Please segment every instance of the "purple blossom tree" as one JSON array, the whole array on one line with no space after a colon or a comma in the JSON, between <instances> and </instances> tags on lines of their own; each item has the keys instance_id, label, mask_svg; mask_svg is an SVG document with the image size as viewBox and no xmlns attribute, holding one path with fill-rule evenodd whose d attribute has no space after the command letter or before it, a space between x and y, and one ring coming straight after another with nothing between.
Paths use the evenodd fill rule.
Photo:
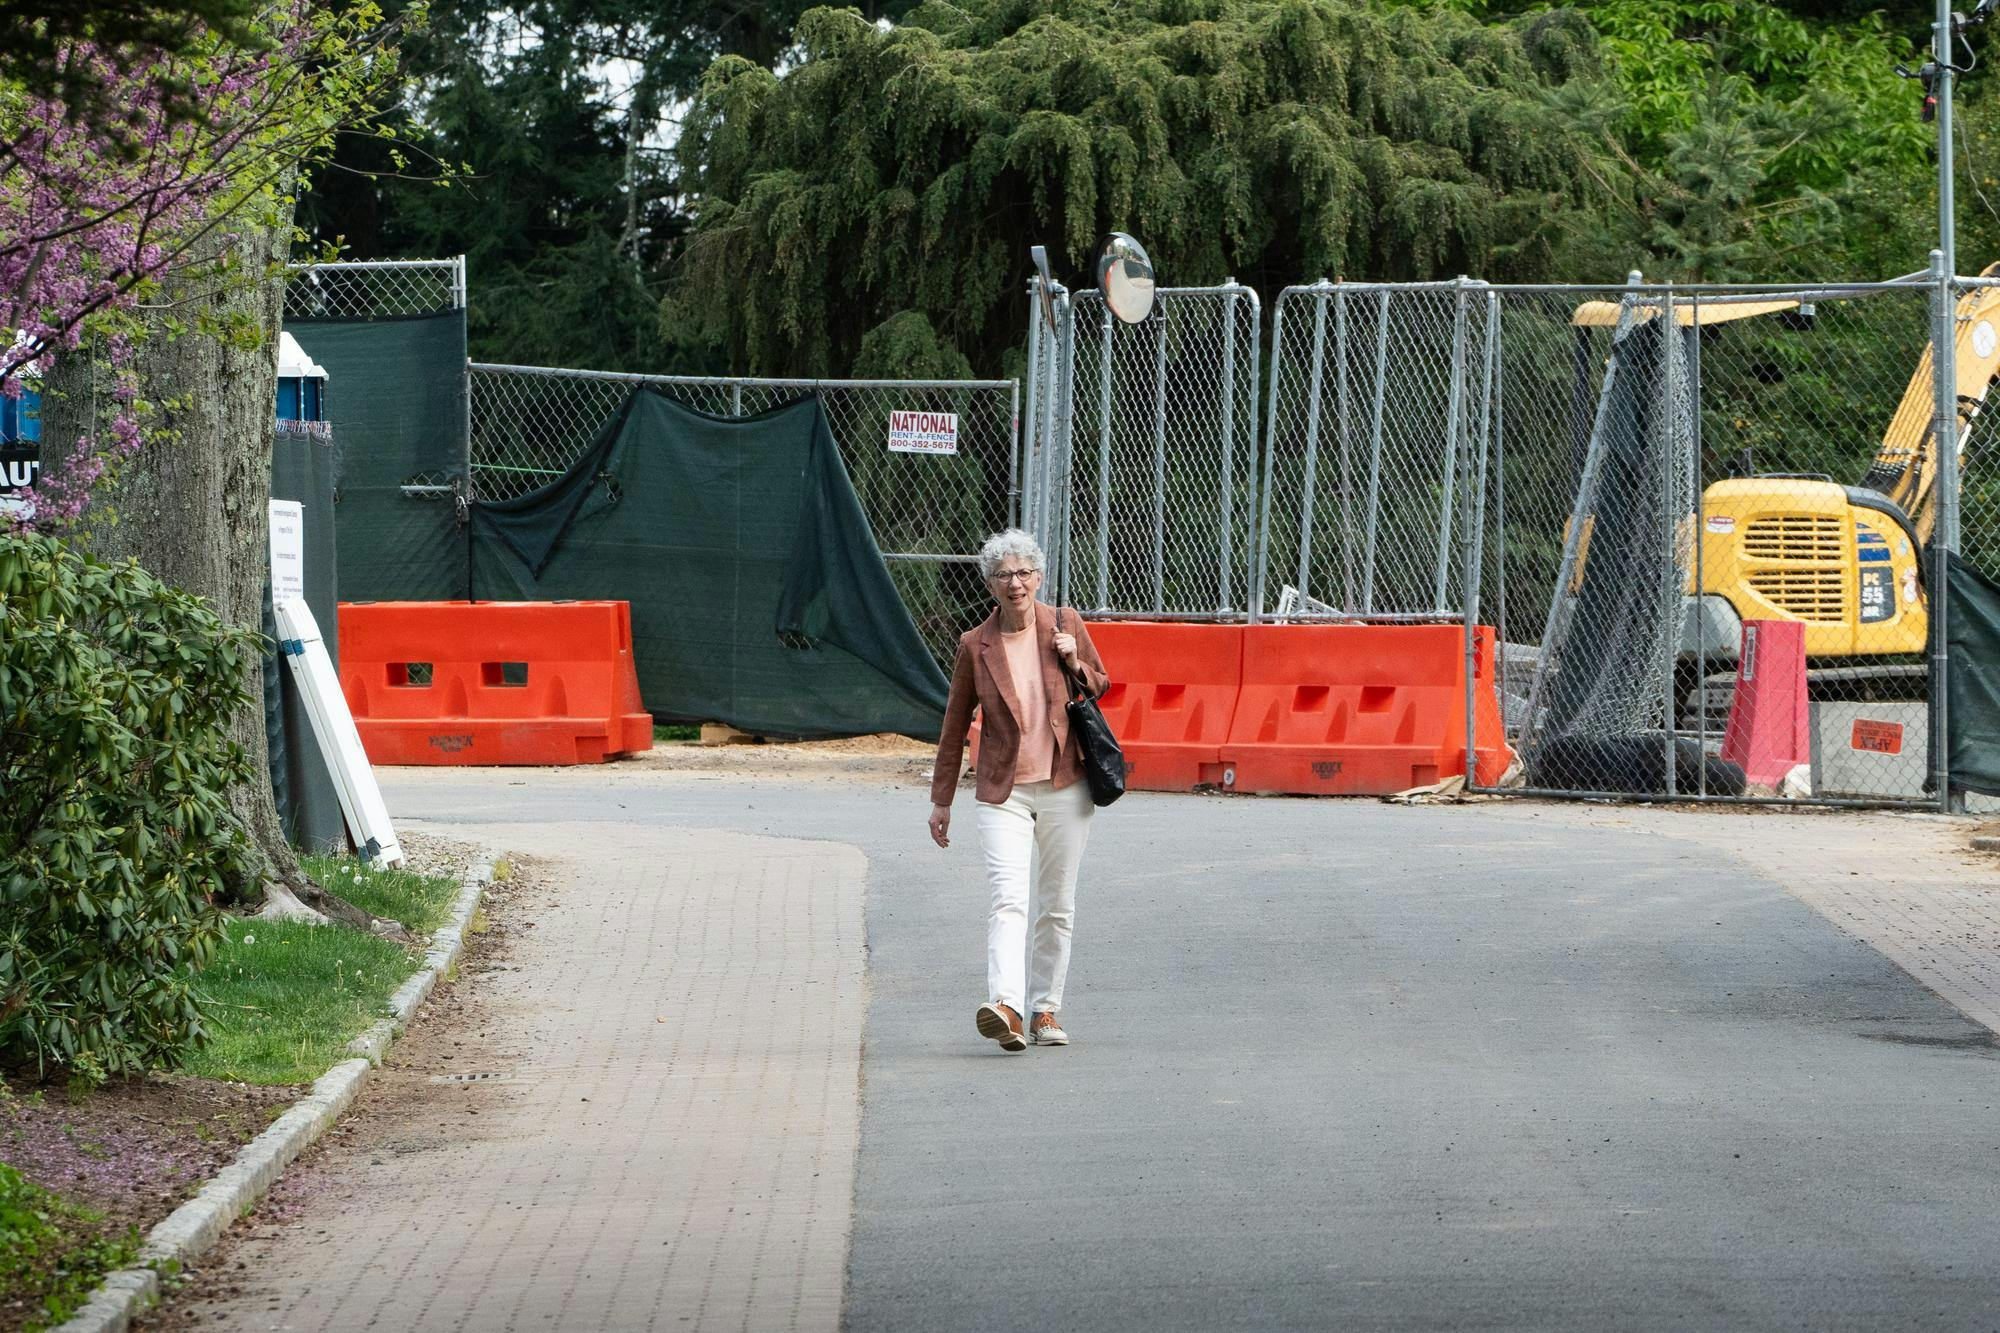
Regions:
<instances>
[{"instance_id":1,"label":"purple blossom tree","mask_svg":"<svg viewBox=\"0 0 2000 1333\"><path fill-rule=\"evenodd\" d=\"M104 407L83 431L62 442L63 457L45 458L32 523L63 530L77 522L107 469L140 446L146 414L131 359L141 336L177 336L190 324L160 302L172 281L208 269L196 285L275 281L280 275L216 266L212 252L217 232L290 225L290 185L344 130L366 125L394 87L395 59L382 39L390 31L372 1L328 8L291 0L220 32L193 25L179 46L99 45L85 23L56 53L62 78L0 66L0 328L13 335L0 350L0 395L19 397L26 377L88 340L109 375Z\"/></svg>"},{"instance_id":2,"label":"purple blossom tree","mask_svg":"<svg viewBox=\"0 0 2000 1333\"><path fill-rule=\"evenodd\" d=\"M198 24L173 48L132 41L109 47L89 23L75 28L60 58L75 77L37 84L0 66L0 326L25 335L0 354L0 392L17 393L31 360L44 366L43 463L32 521L110 559L130 557L167 583L203 597L226 622L261 629L276 345L297 181L331 150L335 134L368 129L395 89L396 56L375 0L260 0L248 26L222 30ZM251 703L232 719L231 732L254 771L229 793L231 811L260 851L233 896L293 916L313 909L368 927L377 922L309 881L283 834L272 799L260 662L251 663L245 683Z\"/></svg>"}]
</instances>

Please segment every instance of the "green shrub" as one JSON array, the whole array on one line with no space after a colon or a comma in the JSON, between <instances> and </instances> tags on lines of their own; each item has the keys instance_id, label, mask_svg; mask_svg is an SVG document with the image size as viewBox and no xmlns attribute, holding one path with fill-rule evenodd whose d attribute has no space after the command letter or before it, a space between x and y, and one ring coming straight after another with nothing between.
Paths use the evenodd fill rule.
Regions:
<instances>
[{"instance_id":1,"label":"green shrub","mask_svg":"<svg viewBox=\"0 0 2000 1333\"><path fill-rule=\"evenodd\" d=\"M226 790L250 774L245 756L227 735L230 715L248 702L246 670L261 646L257 635L224 624L202 600L168 587L133 564L101 566L45 536L0 533L0 1059L31 1058L99 1078L165 1065L204 1039L203 1018L188 977L211 957L221 930L215 896L249 871L251 848L228 806Z\"/></svg>"},{"instance_id":2,"label":"green shrub","mask_svg":"<svg viewBox=\"0 0 2000 1333\"><path fill-rule=\"evenodd\" d=\"M33 1330L59 1326L79 1309L107 1272L129 1265L136 1256L140 1240L135 1227L108 1233L101 1216L38 1187L10 1166L0 1162L0 1306L28 1311L26 1329Z\"/></svg>"}]
</instances>

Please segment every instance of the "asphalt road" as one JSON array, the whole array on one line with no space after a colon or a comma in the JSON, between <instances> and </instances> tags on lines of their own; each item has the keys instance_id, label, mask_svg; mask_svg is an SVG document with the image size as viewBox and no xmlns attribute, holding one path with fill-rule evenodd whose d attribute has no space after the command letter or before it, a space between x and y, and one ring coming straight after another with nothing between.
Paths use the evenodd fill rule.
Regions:
<instances>
[{"instance_id":1,"label":"asphalt road","mask_svg":"<svg viewBox=\"0 0 2000 1333\"><path fill-rule=\"evenodd\" d=\"M1992 1035L1747 864L1691 839L1579 822L1559 808L1505 802L1464 808L1135 795L1099 818L1084 866L1066 1022L1075 1044L1007 1057L972 1031L983 988L984 894L969 811L948 854L924 841L921 788L672 775L645 781L575 770L556 779L439 770L384 776L393 813L504 847L509 822L575 823L579 840L615 836L620 821L846 842L866 855L867 1004L860 1145L844 1323L852 1329L2000 1328L2000 1048Z\"/></svg>"}]
</instances>

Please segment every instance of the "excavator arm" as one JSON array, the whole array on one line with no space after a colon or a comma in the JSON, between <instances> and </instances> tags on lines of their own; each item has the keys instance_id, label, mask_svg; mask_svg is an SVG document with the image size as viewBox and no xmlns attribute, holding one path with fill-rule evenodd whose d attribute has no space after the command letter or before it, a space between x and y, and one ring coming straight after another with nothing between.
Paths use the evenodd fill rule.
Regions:
<instances>
[{"instance_id":1,"label":"excavator arm","mask_svg":"<svg viewBox=\"0 0 2000 1333\"><path fill-rule=\"evenodd\" d=\"M1934 445L1935 396L1932 346L1927 344L1861 486L1885 496L1907 515L1920 542L1927 545L1934 531L1938 455ZM1962 449L1967 432L1985 404L2000 366L2000 287L1980 287L1961 295L1956 308L1958 445ZM2000 278L2000 263L1985 268L1981 277Z\"/></svg>"}]
</instances>

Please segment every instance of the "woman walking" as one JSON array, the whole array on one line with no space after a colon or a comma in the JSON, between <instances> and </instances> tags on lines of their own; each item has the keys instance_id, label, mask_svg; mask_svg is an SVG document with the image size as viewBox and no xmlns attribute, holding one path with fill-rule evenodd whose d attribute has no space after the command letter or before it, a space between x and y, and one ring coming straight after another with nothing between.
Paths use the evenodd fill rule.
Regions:
<instances>
[{"instance_id":1,"label":"woman walking","mask_svg":"<svg viewBox=\"0 0 2000 1333\"><path fill-rule=\"evenodd\" d=\"M929 831L939 847L948 847L951 811L973 708L979 707L982 731L976 770L976 816L992 896L987 935L988 1001L976 1012L977 1031L1012 1053L1035 1044L1066 1045L1069 1039L1058 1021L1069 960L1078 870L1094 810L1077 740L1069 733L1067 669L1093 697L1109 683L1079 614L1037 603L1046 560L1034 538L1016 528L989 537L978 555L980 570L996 602L994 613L960 640L933 777ZM1031 866L1034 882L1032 965L1028 962ZM1024 1034L1022 1013L1033 1013Z\"/></svg>"}]
</instances>

